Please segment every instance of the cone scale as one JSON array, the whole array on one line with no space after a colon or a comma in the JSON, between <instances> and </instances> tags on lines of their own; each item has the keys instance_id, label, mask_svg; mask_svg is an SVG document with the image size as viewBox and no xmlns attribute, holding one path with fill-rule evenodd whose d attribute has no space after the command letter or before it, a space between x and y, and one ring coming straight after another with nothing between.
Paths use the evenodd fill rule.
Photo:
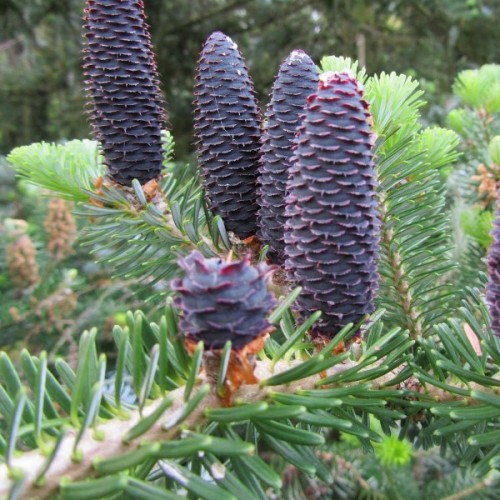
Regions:
<instances>
[{"instance_id":1,"label":"cone scale","mask_svg":"<svg viewBox=\"0 0 500 500\"><path fill-rule=\"evenodd\" d=\"M320 83L317 93L308 98L303 124L299 130L288 189L286 216L285 249L287 256L285 265L290 281L304 288L298 302L299 313L306 316L319 309L324 313L312 332L312 336L332 337L346 324L358 321L374 310L374 299L378 283L377 261L379 250L379 218L375 188L376 180L373 159L373 136L370 125L370 114L359 83L349 72L328 74Z\"/></svg>"}]
</instances>

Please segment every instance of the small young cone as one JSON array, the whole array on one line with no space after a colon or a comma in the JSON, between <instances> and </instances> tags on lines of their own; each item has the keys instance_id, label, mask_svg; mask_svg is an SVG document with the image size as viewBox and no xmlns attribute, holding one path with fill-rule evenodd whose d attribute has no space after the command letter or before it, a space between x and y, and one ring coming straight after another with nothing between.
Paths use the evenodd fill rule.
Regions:
<instances>
[{"instance_id":1,"label":"small young cone","mask_svg":"<svg viewBox=\"0 0 500 500\"><path fill-rule=\"evenodd\" d=\"M488 279L486 291L486 301L490 310L492 330L496 336L500 336L500 201L497 197L497 206L492 235L493 240L489 249L487 259L488 275Z\"/></svg>"},{"instance_id":2,"label":"small young cone","mask_svg":"<svg viewBox=\"0 0 500 500\"><path fill-rule=\"evenodd\" d=\"M180 259L179 264L187 272L184 278L172 280L171 288L177 292L176 304L181 312L180 328L188 340L196 343L203 340L206 350L223 348L227 341L231 341L233 348L240 349L270 329L270 325L267 316L276 303L267 286L272 269L264 263L252 267L248 258L237 261L226 262L216 258L207 259L195 250L188 257Z\"/></svg>"},{"instance_id":3,"label":"small young cone","mask_svg":"<svg viewBox=\"0 0 500 500\"><path fill-rule=\"evenodd\" d=\"M274 83L270 102L266 114L267 126L263 137L262 158L259 181L259 205L258 220L259 228L258 235L263 244L269 245L268 255L274 262L282 264L285 259L284 249L285 211L286 186L291 165L292 149L301 115L304 111L307 97L316 91L319 77L317 68L309 56L301 50L295 50L283 62Z\"/></svg>"},{"instance_id":4,"label":"small young cone","mask_svg":"<svg viewBox=\"0 0 500 500\"><path fill-rule=\"evenodd\" d=\"M164 103L159 89L158 74L145 17L142 0L87 0L85 12L85 28L86 46L84 52L84 65L92 126L96 136L101 145L110 178L121 185L130 185L135 177L142 185L158 177L162 169L163 154L161 133L165 123Z\"/></svg>"},{"instance_id":5,"label":"small young cone","mask_svg":"<svg viewBox=\"0 0 500 500\"><path fill-rule=\"evenodd\" d=\"M298 300L299 311L305 316L319 309L323 313L312 334L330 338L349 322L356 322L374 310L374 299L378 284L377 262L379 250L379 218L376 191L376 177L373 160L373 137L370 125L370 114L359 83L349 72L329 74L319 85L318 92L308 98L304 120L297 137L295 156L287 188L288 192L286 213L287 219L285 238L287 259L285 264L290 280L304 288Z\"/></svg>"},{"instance_id":6,"label":"small young cone","mask_svg":"<svg viewBox=\"0 0 500 500\"><path fill-rule=\"evenodd\" d=\"M207 40L202 50L196 72L194 124L198 160L202 171L204 188L209 207L214 213L222 218L227 229L243 239L255 234L257 227L257 180L261 141L259 110L254 94L253 85L242 57L233 41L223 33L215 32Z\"/></svg>"}]
</instances>

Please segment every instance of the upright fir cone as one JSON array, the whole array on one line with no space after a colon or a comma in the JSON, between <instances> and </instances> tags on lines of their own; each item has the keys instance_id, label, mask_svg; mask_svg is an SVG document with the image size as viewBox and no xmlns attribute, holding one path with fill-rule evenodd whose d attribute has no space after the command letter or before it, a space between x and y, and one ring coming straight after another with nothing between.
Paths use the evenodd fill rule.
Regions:
<instances>
[{"instance_id":1,"label":"upright fir cone","mask_svg":"<svg viewBox=\"0 0 500 500\"><path fill-rule=\"evenodd\" d=\"M54 256L56 260L62 260L70 255L74 252L73 245L76 235L77 230L75 220L72 213L73 204L60 198L52 198L49 203L48 212L43 224L48 236L47 251Z\"/></svg>"},{"instance_id":2,"label":"upright fir cone","mask_svg":"<svg viewBox=\"0 0 500 500\"><path fill-rule=\"evenodd\" d=\"M373 136L370 125L370 114L359 83L349 72L329 74L319 85L318 92L308 98L304 120L298 135L288 191L286 214L287 218L285 237L287 259L285 264L290 280L304 289L298 301L301 314L307 315L316 310L324 312L315 329L312 336L331 337L349 322L355 322L374 310L374 298L378 283L377 263L379 250L379 216L377 207L376 180L373 158Z\"/></svg>"},{"instance_id":3,"label":"upright fir cone","mask_svg":"<svg viewBox=\"0 0 500 500\"><path fill-rule=\"evenodd\" d=\"M87 0L86 4L84 65L92 125L97 139L100 141L110 178L121 185L130 185L134 177L142 184L158 177L162 169L162 146L161 133L165 123L164 103L159 88L158 74L145 17L143 0Z\"/></svg>"},{"instance_id":4,"label":"upright fir cone","mask_svg":"<svg viewBox=\"0 0 500 500\"><path fill-rule=\"evenodd\" d=\"M227 262L217 258L206 259L200 252L194 251L187 257L179 260L179 264L187 274L184 278L172 280L172 289L178 293L176 304L181 312L180 328L188 339L196 343L203 340L206 350L223 348L228 339L234 348L242 348L261 335L265 334L271 326L267 319L267 315L277 302L267 289L267 285L272 269L264 263L252 266L247 258L239 261Z\"/></svg>"},{"instance_id":5,"label":"upright fir cone","mask_svg":"<svg viewBox=\"0 0 500 500\"><path fill-rule=\"evenodd\" d=\"M258 237L263 243L269 245L269 258L278 263L283 263L285 259L284 247L285 207L286 186L291 165L292 147L300 121L299 117L304 111L307 97L316 91L319 79L317 68L309 56L301 50L295 50L283 62L274 83L270 102L266 113L267 125L263 138L262 153L262 163L260 168L259 187Z\"/></svg>"},{"instance_id":6,"label":"upright fir cone","mask_svg":"<svg viewBox=\"0 0 500 500\"><path fill-rule=\"evenodd\" d=\"M258 208L256 189L261 140L259 114L259 110L254 94L253 85L242 57L233 41L221 32L215 32L207 40L202 50L196 72L194 124L198 160L202 170L204 186L209 207L216 214L222 218L227 229L243 239L256 233L257 226L256 213Z\"/></svg>"},{"instance_id":7,"label":"upright fir cone","mask_svg":"<svg viewBox=\"0 0 500 500\"><path fill-rule=\"evenodd\" d=\"M489 307L491 317L492 329L496 336L500 336L500 200L498 197L500 193L497 189L497 207L492 234L493 238L487 257L488 277L486 292L486 301Z\"/></svg>"}]
</instances>

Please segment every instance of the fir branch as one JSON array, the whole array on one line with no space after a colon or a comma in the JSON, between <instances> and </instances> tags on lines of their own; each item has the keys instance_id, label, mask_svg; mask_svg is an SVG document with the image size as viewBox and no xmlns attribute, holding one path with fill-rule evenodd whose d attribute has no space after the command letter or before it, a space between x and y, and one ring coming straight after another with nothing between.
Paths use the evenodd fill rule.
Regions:
<instances>
[{"instance_id":1,"label":"fir branch","mask_svg":"<svg viewBox=\"0 0 500 500\"><path fill-rule=\"evenodd\" d=\"M75 202L85 202L89 199L87 191L93 191L95 181L104 174L104 166L98 151L98 145L96 141L84 140L74 140L61 144L51 144L43 142L15 148L7 157L8 162L17 172L19 176L32 184L49 190L64 199Z\"/></svg>"},{"instance_id":2,"label":"fir branch","mask_svg":"<svg viewBox=\"0 0 500 500\"><path fill-rule=\"evenodd\" d=\"M83 242L94 247L100 261L108 264L113 267L115 276L139 279L150 287L161 280L168 281L178 273L178 268L175 262L178 255L184 255L194 249L198 249L206 256L212 257L221 255L231 247L223 222L219 217L214 217L204 206L198 177L184 167L174 168L162 180L160 185L142 186L134 180L131 187L102 186L97 193L87 192L92 202L82 206L77 213L95 221L84 230Z\"/></svg>"},{"instance_id":3,"label":"fir branch","mask_svg":"<svg viewBox=\"0 0 500 500\"><path fill-rule=\"evenodd\" d=\"M63 478L65 484L99 475L99 464L111 458L128 457L133 451L145 449L146 443L166 443L178 438L185 429L196 429L207 422L207 414L225 405L214 392L207 393L202 404L198 404L186 418L181 418L190 402L202 396L206 386L202 383L193 388L189 402L184 404L184 386L169 393L170 408L165 409L164 399L157 399L142 411L136 410L129 412L126 419L116 417L100 423L93 433L88 429L77 444L78 453L75 457L75 444L79 437L76 429L69 430L59 443L56 455L45 474L42 482L36 482L39 472L43 471L48 457L40 450L25 452L11 460L11 468L0 465L0 497L8 496L10 489L14 486L16 478L24 477L22 495L35 498L48 498L57 493ZM290 383L270 387L255 385L243 385L234 396L239 406L248 405L269 400L270 393L293 394L315 389L324 379L324 373L298 379ZM403 389L414 396L421 393L425 401L445 403L457 400L457 396L438 387L420 383L418 378L412 378L393 386L397 389ZM256 375L263 381L302 365L302 361L294 361L290 363L278 362L274 367L266 360L257 363ZM399 367L392 372L370 381L374 399L378 390L386 390L392 386L387 386L405 367ZM350 370L355 370L360 364L353 361L346 361L326 370L326 379L333 379ZM491 389L478 384L460 384L455 387L469 390L474 389L500 394L499 388ZM135 429L152 415L155 419L149 429L133 438ZM458 399L474 402L471 397ZM150 455L154 458L157 450L153 450ZM354 382L346 385L351 387L359 383Z\"/></svg>"},{"instance_id":4,"label":"fir branch","mask_svg":"<svg viewBox=\"0 0 500 500\"><path fill-rule=\"evenodd\" d=\"M407 277L407 273L400 254L393 244L394 240L394 230L389 227L387 207L382 193L380 196L381 200L380 209L382 223L381 238L382 245L385 250L385 255L391 271L386 277L391 281L396 293L391 294L391 299L403 310L404 325L409 331L412 339L418 339L422 334L421 312L413 299Z\"/></svg>"},{"instance_id":5,"label":"fir branch","mask_svg":"<svg viewBox=\"0 0 500 500\"><path fill-rule=\"evenodd\" d=\"M114 276L139 279L150 287L161 280L168 281L178 272L175 260L178 255L197 249L207 256L222 255L231 245L222 220L212 215L206 207L197 172L189 167L171 163L174 142L170 132L163 132L164 172L161 179L142 186L135 179L130 187L101 183L105 171L96 141L76 140L63 144L38 143L14 149L7 159L17 172L30 183L54 193L63 198L77 203L75 213L93 222L84 228L80 238L84 244L92 245L99 261L112 265ZM161 286L160 293L165 293Z\"/></svg>"},{"instance_id":6,"label":"fir branch","mask_svg":"<svg viewBox=\"0 0 500 500\"><path fill-rule=\"evenodd\" d=\"M415 83L403 76L391 74L368 80L366 96L371 103L375 130L379 135L376 151L380 188L381 209L383 222L381 231L382 247L380 304L387 309L393 320L409 330L412 338L416 339L429 333L434 323L445 320L445 312L453 294L445 278L447 272L454 266L450 256L449 221L444 211L445 199L438 171L456 159L457 138L454 133L440 129L427 129L419 132L418 109L423 103Z\"/></svg>"},{"instance_id":7,"label":"fir branch","mask_svg":"<svg viewBox=\"0 0 500 500\"><path fill-rule=\"evenodd\" d=\"M491 473L486 477L479 481L475 484L459 492L445 497L441 500L460 500L469 498L470 496L486 490L495 484L498 479L496 471L495 473Z\"/></svg>"}]
</instances>

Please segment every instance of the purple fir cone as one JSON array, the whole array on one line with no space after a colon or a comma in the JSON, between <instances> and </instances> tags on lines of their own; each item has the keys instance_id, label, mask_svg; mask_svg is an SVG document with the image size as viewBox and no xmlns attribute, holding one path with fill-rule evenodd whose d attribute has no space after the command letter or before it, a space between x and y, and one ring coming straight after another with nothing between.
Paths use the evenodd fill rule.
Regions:
<instances>
[{"instance_id":1,"label":"purple fir cone","mask_svg":"<svg viewBox=\"0 0 500 500\"><path fill-rule=\"evenodd\" d=\"M266 113L267 127L263 137L262 156L262 161L259 180L260 186L259 190L258 235L262 243L269 245L269 256L272 260L281 264L285 259L284 247L285 207L286 186L291 165L292 147L300 120L300 116L304 111L307 97L317 90L319 76L317 68L309 56L301 50L295 50L283 62L274 83L270 102Z\"/></svg>"},{"instance_id":2,"label":"purple fir cone","mask_svg":"<svg viewBox=\"0 0 500 500\"><path fill-rule=\"evenodd\" d=\"M373 137L367 103L359 83L349 72L331 73L319 85L317 93L308 98L304 120L298 134L288 190L286 214L287 218L285 237L287 259L285 265L291 282L304 287L297 304L302 315L307 315L319 309L324 314L314 328L313 335L332 337L347 323L356 322L374 310L374 299L378 284L377 262L379 253L379 233L380 225L376 190L376 176L373 159Z\"/></svg>"},{"instance_id":3,"label":"purple fir cone","mask_svg":"<svg viewBox=\"0 0 500 500\"><path fill-rule=\"evenodd\" d=\"M135 177L143 184L158 177L162 169L163 155L161 133L166 121L163 98L159 87L158 74L144 12L143 2L139 0L87 0L85 12L85 28L86 46L84 52L84 66L87 89L90 97L89 108L93 130L101 145L109 177L119 184L129 185Z\"/></svg>"},{"instance_id":4,"label":"purple fir cone","mask_svg":"<svg viewBox=\"0 0 500 500\"><path fill-rule=\"evenodd\" d=\"M497 207L492 234L493 238L487 257L488 279L486 290L486 301L488 305L491 317L491 326L495 335L500 337L500 202L497 198Z\"/></svg>"},{"instance_id":5,"label":"purple fir cone","mask_svg":"<svg viewBox=\"0 0 500 500\"><path fill-rule=\"evenodd\" d=\"M215 32L207 40L202 50L196 72L194 124L198 160L202 170L204 187L209 207L214 213L222 218L227 229L234 232L239 238L245 238L255 234L257 226L256 217L258 206L256 202L256 189L261 141L259 110L254 94L253 85L242 57L233 41L221 32Z\"/></svg>"},{"instance_id":6,"label":"purple fir cone","mask_svg":"<svg viewBox=\"0 0 500 500\"><path fill-rule=\"evenodd\" d=\"M180 328L188 339L196 342L203 341L206 349L222 349L227 341L232 341L232 348L241 348L268 330L270 326L267 316L276 303L275 299L266 287L273 269L264 263L252 267L248 257L240 261L226 262L217 258L205 258L199 251L194 251L188 257L179 259L179 264L186 273L185 278L172 280L172 289L178 293L175 302L181 313Z\"/></svg>"}]
</instances>

